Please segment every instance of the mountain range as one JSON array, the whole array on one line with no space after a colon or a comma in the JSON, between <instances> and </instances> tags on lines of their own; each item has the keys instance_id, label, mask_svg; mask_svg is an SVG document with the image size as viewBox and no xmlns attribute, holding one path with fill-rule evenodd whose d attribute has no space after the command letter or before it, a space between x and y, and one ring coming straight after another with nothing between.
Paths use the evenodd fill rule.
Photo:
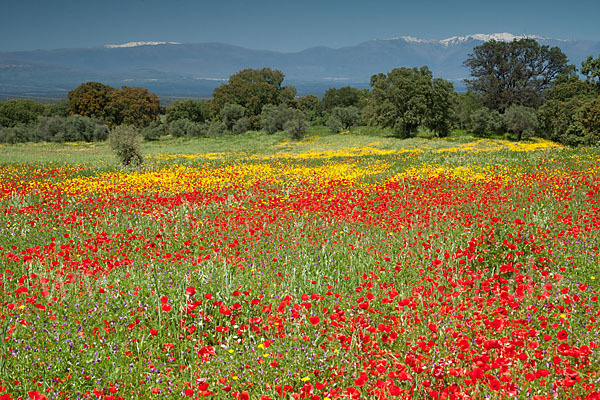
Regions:
<instances>
[{"instance_id":1,"label":"mountain range","mask_svg":"<svg viewBox=\"0 0 600 400\"><path fill-rule=\"evenodd\" d=\"M544 45L560 47L571 63L577 66L590 55L596 57L600 52L600 40L561 40L532 35L519 36L508 33L457 36L441 40L428 40L407 36L395 38L370 40L353 46L339 48L317 47L290 53L266 50L257 50L221 43L184 44L175 42L133 42L122 44L108 44L102 47L8 52L0 52L0 98L26 97L55 99L65 97L68 91L87 81L98 81L116 87L124 85L145 87L163 97L209 97L214 88L227 81L228 77L241 69L269 67L283 71L286 76L284 84L296 86L300 95L308 93L321 94L330 87L352 86L362 88L367 87L372 74L388 72L397 67L419 67L426 64L436 76L452 81L457 90L464 90L464 80L470 74L463 64L474 47L492 39L507 41L529 36Z\"/></svg>"}]
</instances>

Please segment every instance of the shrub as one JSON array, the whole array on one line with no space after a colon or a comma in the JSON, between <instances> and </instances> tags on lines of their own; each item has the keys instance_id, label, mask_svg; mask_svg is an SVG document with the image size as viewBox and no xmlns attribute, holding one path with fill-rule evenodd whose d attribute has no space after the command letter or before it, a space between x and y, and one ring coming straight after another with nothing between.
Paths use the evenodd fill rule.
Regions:
<instances>
[{"instance_id":1,"label":"shrub","mask_svg":"<svg viewBox=\"0 0 600 400\"><path fill-rule=\"evenodd\" d=\"M142 138L135 128L127 125L120 125L112 129L108 138L110 147L112 148L120 163L124 165L140 165L143 161L141 149L141 144Z\"/></svg>"},{"instance_id":2,"label":"shrub","mask_svg":"<svg viewBox=\"0 0 600 400\"><path fill-rule=\"evenodd\" d=\"M225 104L223 108L222 108L220 112L222 120L226 127L226 130L231 131L238 120L245 116L244 115L246 110L243 106L236 104Z\"/></svg>"},{"instance_id":3,"label":"shrub","mask_svg":"<svg viewBox=\"0 0 600 400\"><path fill-rule=\"evenodd\" d=\"M49 142L56 141L56 137L62 132L63 128L64 122L66 118L58 116L52 116L48 117L40 117L38 121L37 132L36 131L37 140Z\"/></svg>"},{"instance_id":4,"label":"shrub","mask_svg":"<svg viewBox=\"0 0 600 400\"><path fill-rule=\"evenodd\" d=\"M207 124L194 122L184 118L176 120L169 125L169 133L175 137L206 137L208 132L208 128Z\"/></svg>"},{"instance_id":5,"label":"shrub","mask_svg":"<svg viewBox=\"0 0 600 400\"><path fill-rule=\"evenodd\" d=\"M349 129L354 126L359 125L361 121L360 111L357 107L353 106L349 106L347 107L334 107L331 111L330 116L327 122L327 126L334 132L338 132Z\"/></svg>"},{"instance_id":6,"label":"shrub","mask_svg":"<svg viewBox=\"0 0 600 400\"><path fill-rule=\"evenodd\" d=\"M223 135L226 131L226 125L221 121L213 121L213 122L209 124L207 133L209 137L215 137Z\"/></svg>"},{"instance_id":7,"label":"shrub","mask_svg":"<svg viewBox=\"0 0 600 400\"><path fill-rule=\"evenodd\" d=\"M304 114L298 110L294 110L290 118L285 122L284 127L285 131L287 132L291 139L295 140L299 140L303 137L306 132L307 128L307 123L306 125Z\"/></svg>"},{"instance_id":8,"label":"shrub","mask_svg":"<svg viewBox=\"0 0 600 400\"><path fill-rule=\"evenodd\" d=\"M326 126L329 128L331 132L336 133L342 132L344 130L344 126L342 122L337 116L333 115L332 115L327 119Z\"/></svg>"},{"instance_id":9,"label":"shrub","mask_svg":"<svg viewBox=\"0 0 600 400\"><path fill-rule=\"evenodd\" d=\"M471 123L472 129L474 133L482 135L491 132L499 132L503 129L504 122L499 112L495 110L490 110L484 107L476 110L471 113Z\"/></svg>"},{"instance_id":10,"label":"shrub","mask_svg":"<svg viewBox=\"0 0 600 400\"><path fill-rule=\"evenodd\" d=\"M600 97L596 97L588 100L580 107L576 115L576 119L582 127L584 132L585 144L597 146L600 145Z\"/></svg>"},{"instance_id":11,"label":"shrub","mask_svg":"<svg viewBox=\"0 0 600 400\"><path fill-rule=\"evenodd\" d=\"M527 137L533 136L539 124L536 112L533 108L517 105L511 105L506 111L503 117L508 130L517 134L517 139L519 142L524 134Z\"/></svg>"},{"instance_id":12,"label":"shrub","mask_svg":"<svg viewBox=\"0 0 600 400\"><path fill-rule=\"evenodd\" d=\"M246 132L250 129L251 123L250 125L250 120L246 117L242 117L236 121L232 128L232 132L235 134L241 134Z\"/></svg>"},{"instance_id":13,"label":"shrub","mask_svg":"<svg viewBox=\"0 0 600 400\"><path fill-rule=\"evenodd\" d=\"M141 130L141 134L144 140L148 141L152 141L157 140L162 136L166 134L166 129L165 125L159 122L152 122L151 124Z\"/></svg>"},{"instance_id":14,"label":"shrub","mask_svg":"<svg viewBox=\"0 0 600 400\"><path fill-rule=\"evenodd\" d=\"M261 113L261 126L264 131L270 134L280 131L284 130L284 126L287 121L294 117L294 109L293 109L284 104L278 106L270 105L266 105L263 109Z\"/></svg>"}]
</instances>

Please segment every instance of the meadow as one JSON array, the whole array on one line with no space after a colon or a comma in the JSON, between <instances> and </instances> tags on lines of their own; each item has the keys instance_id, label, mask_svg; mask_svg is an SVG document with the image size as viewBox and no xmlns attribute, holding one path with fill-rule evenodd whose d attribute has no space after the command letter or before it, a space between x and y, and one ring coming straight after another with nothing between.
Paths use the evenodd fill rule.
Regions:
<instances>
[{"instance_id":1,"label":"meadow","mask_svg":"<svg viewBox=\"0 0 600 400\"><path fill-rule=\"evenodd\" d=\"M315 128L300 142L288 141L283 134L251 133L220 138L187 140L170 138L144 143L145 163L139 168L119 167L105 143L0 145L0 399L131 399L135 398L290 399L600 399L600 307L598 303L600 272L600 149L571 149L538 139L520 142L457 136L445 140L421 137L402 141L367 127L334 135Z\"/></svg>"}]
</instances>

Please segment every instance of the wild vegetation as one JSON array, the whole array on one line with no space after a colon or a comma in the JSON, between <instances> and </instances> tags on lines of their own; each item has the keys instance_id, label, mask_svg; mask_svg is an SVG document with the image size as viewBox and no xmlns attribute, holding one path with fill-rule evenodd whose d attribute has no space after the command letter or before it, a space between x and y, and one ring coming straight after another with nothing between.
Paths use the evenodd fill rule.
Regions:
<instances>
[{"instance_id":1,"label":"wild vegetation","mask_svg":"<svg viewBox=\"0 0 600 400\"><path fill-rule=\"evenodd\" d=\"M600 102L599 57L586 60L578 72L558 47L542 46L530 38L509 42L490 41L476 47L465 62L471 73L467 93L456 93L451 83L440 78L435 78L426 66L419 68L398 68L371 77L370 91L346 87L328 89L321 99L313 95L297 97L295 87L284 85L284 72L268 68L243 70L231 76L228 82L215 89L212 98L206 101L180 100L161 108L158 98L145 89L123 86L120 90L97 82L87 82L70 92L67 100L53 106L41 104L31 100L12 100L0 103L0 142L11 143L34 141L93 141L107 139L106 128L97 126L103 124L110 128L122 125L133 125L146 140L155 140L166 133L176 137L213 137L225 134L240 134L252 130L263 130L270 133L286 130L292 138L301 138L308 126L326 126L333 132L342 132L356 126L390 128L398 138L410 138L418 129L426 128L443 138L459 130L466 130L482 136L510 133L515 140L536 136L571 146L596 145L600 140Z\"/></svg>"},{"instance_id":2,"label":"wild vegetation","mask_svg":"<svg viewBox=\"0 0 600 400\"><path fill-rule=\"evenodd\" d=\"M170 105L160 114L153 96L142 90L86 83L69 95L69 101L51 107L18 99L0 104L1 132L0 164L0 400L173 398L258 400L411 399L600 399L599 374L600 178L598 139L599 85L595 59L583 65L586 81L566 70L556 75L531 104L519 96L497 108L485 103L482 91L455 94L450 83L432 76L427 68L400 68L372 77L372 89L330 88L321 100L315 96L295 97L278 70L244 70L220 88L210 101L183 100Z\"/></svg>"}]
</instances>

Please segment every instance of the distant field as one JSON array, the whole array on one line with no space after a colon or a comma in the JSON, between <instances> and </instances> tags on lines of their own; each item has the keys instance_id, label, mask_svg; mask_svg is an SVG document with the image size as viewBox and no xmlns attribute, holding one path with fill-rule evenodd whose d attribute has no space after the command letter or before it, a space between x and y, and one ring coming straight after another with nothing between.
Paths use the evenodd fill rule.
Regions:
<instances>
[{"instance_id":1,"label":"distant field","mask_svg":"<svg viewBox=\"0 0 600 400\"><path fill-rule=\"evenodd\" d=\"M295 143L282 134L251 133L210 139L179 140L168 137L144 144L145 163L138 169L120 167L105 143L0 145L0 378L0 399L102 398L108 400L137 398L338 399L444 399L456 398L583 399L600 397L599 376L600 182L600 149L582 148L575 150L537 139L521 142L456 135L448 139L431 139L425 132L415 139L399 140L384 131L362 128L336 135L314 127L304 140Z\"/></svg>"}]
</instances>

